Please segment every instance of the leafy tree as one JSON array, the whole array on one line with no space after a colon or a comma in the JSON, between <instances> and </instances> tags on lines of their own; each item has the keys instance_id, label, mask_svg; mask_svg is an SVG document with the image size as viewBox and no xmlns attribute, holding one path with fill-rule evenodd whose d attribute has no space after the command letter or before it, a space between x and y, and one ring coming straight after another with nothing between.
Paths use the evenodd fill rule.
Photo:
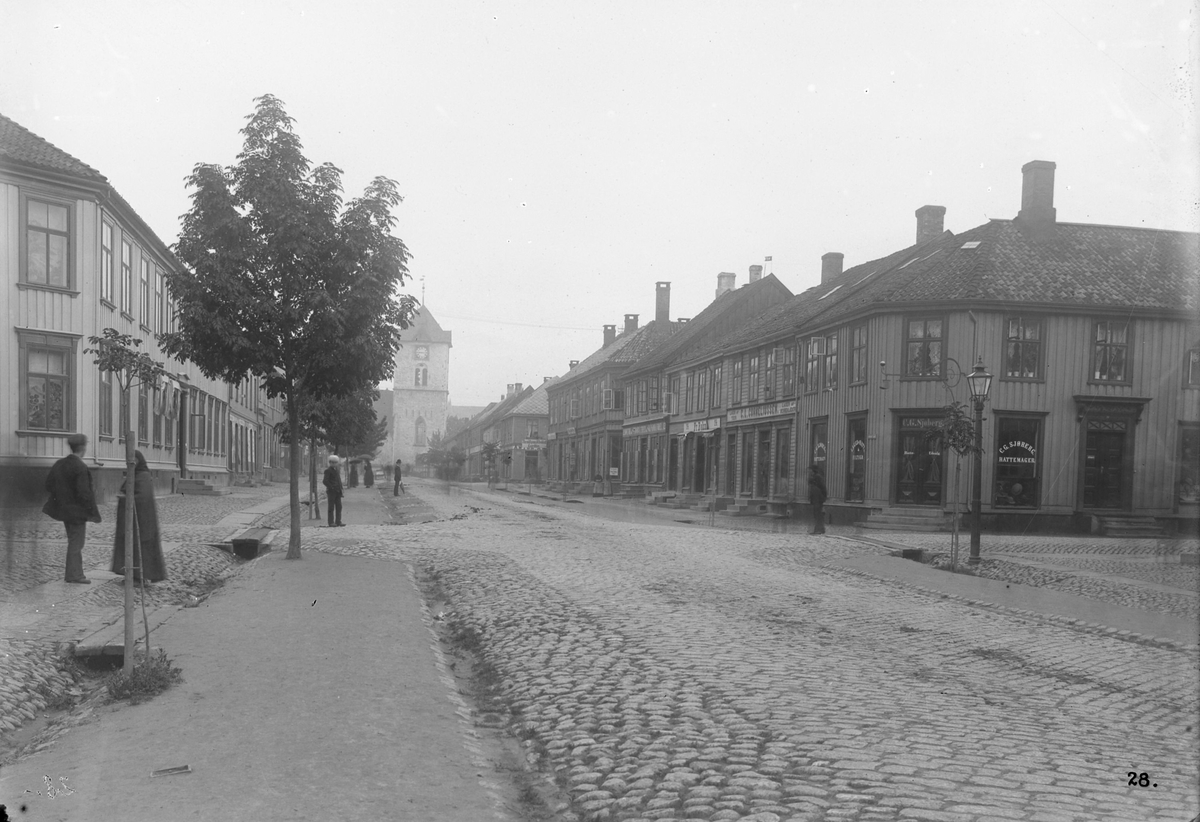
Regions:
<instances>
[{"instance_id":1,"label":"leafy tree","mask_svg":"<svg viewBox=\"0 0 1200 822\"><path fill-rule=\"evenodd\" d=\"M449 446L447 441L440 433L436 433L429 438L427 451L417 456L418 463L432 467L439 478L446 480L452 480L468 457L460 448Z\"/></svg>"},{"instance_id":2,"label":"leafy tree","mask_svg":"<svg viewBox=\"0 0 1200 822\"><path fill-rule=\"evenodd\" d=\"M972 454L979 459L975 442L975 430L974 421L968 405L955 401L942 408L943 417L923 427L926 443L940 445L952 449L959 458ZM955 466L956 476L951 484L952 494L951 504L955 513L952 522L951 549L951 566L956 568L958 559L959 532L958 502L960 462L956 461Z\"/></svg>"},{"instance_id":3,"label":"leafy tree","mask_svg":"<svg viewBox=\"0 0 1200 822\"><path fill-rule=\"evenodd\" d=\"M131 570L136 565L135 554L134 525L136 513L134 499L136 458L135 454L136 406L130 400L130 391L137 386L155 387L167 373L162 362L154 361L147 353L136 350L143 340L119 332L112 328L104 328L101 336L88 337L92 347L83 349L85 354L96 354L94 362L100 371L111 372L117 380L123 404L130 409L129 430L120 432L126 443L126 475L125 486L126 510L123 540L126 569L124 581L124 647L131 650L124 655L123 671L128 675L134 669L134 575ZM143 615L146 659L150 658L149 630L144 611L144 586L143 582Z\"/></svg>"},{"instance_id":4,"label":"leafy tree","mask_svg":"<svg viewBox=\"0 0 1200 822\"><path fill-rule=\"evenodd\" d=\"M291 530L287 558L300 558L299 450L302 400L347 396L391 377L399 332L408 325L416 301L397 293L407 274L408 249L390 232L396 223L391 210L402 201L394 181L376 176L361 196L343 203L340 169L329 163L311 166L280 100L267 94L256 99L256 109L241 132L245 141L234 165L197 164L188 178L192 205L185 215L175 253L192 270L168 273L170 290L178 303L179 331L160 336L161 345L170 355L194 361L206 376L237 383L249 372L260 379L268 395L287 399L290 455Z\"/></svg>"}]
</instances>

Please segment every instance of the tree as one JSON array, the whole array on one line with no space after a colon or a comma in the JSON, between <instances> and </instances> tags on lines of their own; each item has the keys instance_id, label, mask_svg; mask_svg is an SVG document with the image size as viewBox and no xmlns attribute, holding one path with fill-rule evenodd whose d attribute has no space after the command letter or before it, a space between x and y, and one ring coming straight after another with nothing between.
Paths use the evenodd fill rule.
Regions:
<instances>
[{"instance_id":1,"label":"tree","mask_svg":"<svg viewBox=\"0 0 1200 822\"><path fill-rule=\"evenodd\" d=\"M136 351L142 340L119 332L112 328L104 328L101 336L89 336L89 341L93 347L84 349L84 353L97 355L94 361L100 371L111 372L117 380L123 405L130 409L129 430L121 432L126 444L126 471L125 488L126 510L123 540L125 564L124 595L124 673L131 673L134 666L134 574L132 570L137 564L135 550L134 531L136 508L134 501L135 477L135 432L138 426L136 415L141 410L130 399L130 390L137 386L156 387L166 372L162 362L154 361L147 353ZM142 595L146 661L150 659L149 629L145 617L144 581Z\"/></svg>"},{"instance_id":2,"label":"tree","mask_svg":"<svg viewBox=\"0 0 1200 822\"><path fill-rule=\"evenodd\" d=\"M267 95L255 99L256 109L243 129L244 143L235 165L197 164L188 178L192 203L173 251L191 271L167 271L170 290L177 303L178 331L159 337L165 352L192 360L207 377L238 383L248 373L258 378L270 397L283 396L288 403L290 463L291 529L287 559L300 558L299 469L302 401L347 396L391 377L401 329L407 328L416 300L397 291L407 276L408 249L390 232L396 223L391 210L402 201L394 181L376 176L361 196L343 204L341 171L330 163L310 166L280 99Z\"/></svg>"},{"instance_id":3,"label":"tree","mask_svg":"<svg viewBox=\"0 0 1200 822\"><path fill-rule=\"evenodd\" d=\"M456 475L462 464L466 462L467 456L460 448L450 446L440 433L436 433L429 438L427 451L418 455L417 461L421 464L433 467L438 477L448 481Z\"/></svg>"},{"instance_id":4,"label":"tree","mask_svg":"<svg viewBox=\"0 0 1200 822\"><path fill-rule=\"evenodd\" d=\"M955 513L952 523L951 548L951 568L957 567L959 538L958 493L960 484L961 460L962 456L971 455L979 459L974 438L974 423L965 404L953 401L943 408L943 418L924 426L925 442L951 448L955 453L955 477L952 486L952 494L951 505Z\"/></svg>"},{"instance_id":5,"label":"tree","mask_svg":"<svg viewBox=\"0 0 1200 822\"><path fill-rule=\"evenodd\" d=\"M484 442L480 452L482 461L487 470L489 487L494 483L496 464L498 460L500 452L500 447L498 443L494 442Z\"/></svg>"}]
</instances>

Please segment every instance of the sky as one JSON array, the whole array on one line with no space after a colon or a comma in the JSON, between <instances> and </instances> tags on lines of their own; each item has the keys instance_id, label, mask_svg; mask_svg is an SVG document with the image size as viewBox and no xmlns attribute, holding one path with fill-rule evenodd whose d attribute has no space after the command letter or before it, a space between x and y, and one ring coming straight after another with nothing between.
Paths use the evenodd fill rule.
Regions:
<instances>
[{"instance_id":1,"label":"sky","mask_svg":"<svg viewBox=\"0 0 1200 822\"><path fill-rule=\"evenodd\" d=\"M403 196L395 231L413 253L407 286L453 334L449 394L454 405L483 405L500 397L508 383L538 384L601 347L603 324L622 324L626 313L653 320L656 281L671 282L671 319L696 316L714 297L718 272L729 271L744 285L750 265L762 264L795 293L818 283L822 253L841 251L847 268L913 244L917 207L946 206L945 228L958 232L1019 211L1022 164L1035 159L1057 162L1055 200L1059 221L1200 230L1197 118L1200 24L1195 0L1073 0L805 2L571 2L226 2L0 2L0 111L103 173L165 243L172 244L190 200L184 181L196 162L234 163L254 98L267 92L283 100L310 161L337 164L350 197L379 174L395 179Z\"/></svg>"}]
</instances>

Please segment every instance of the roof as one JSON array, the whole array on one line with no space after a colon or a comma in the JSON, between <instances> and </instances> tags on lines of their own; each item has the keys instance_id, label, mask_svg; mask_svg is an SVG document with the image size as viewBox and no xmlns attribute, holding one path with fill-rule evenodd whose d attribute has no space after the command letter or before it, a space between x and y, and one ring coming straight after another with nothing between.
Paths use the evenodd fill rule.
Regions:
<instances>
[{"instance_id":1,"label":"roof","mask_svg":"<svg viewBox=\"0 0 1200 822\"><path fill-rule=\"evenodd\" d=\"M767 294L774 292L781 296L791 297L791 291L770 273L757 281L719 295L704 309L668 339L637 362L631 372L641 372L659 368L682 353L686 353L689 346L697 344L724 318Z\"/></svg>"},{"instance_id":2,"label":"roof","mask_svg":"<svg viewBox=\"0 0 1200 822\"><path fill-rule=\"evenodd\" d=\"M0 113L0 158L13 162L42 169L66 173L75 176L107 183L107 179L96 170Z\"/></svg>"},{"instance_id":3,"label":"roof","mask_svg":"<svg viewBox=\"0 0 1200 822\"><path fill-rule=\"evenodd\" d=\"M548 387L557 381L557 378L552 378L545 381L533 390L533 393L519 403L513 410L512 414L529 415L545 415L549 414Z\"/></svg>"},{"instance_id":4,"label":"roof","mask_svg":"<svg viewBox=\"0 0 1200 822\"><path fill-rule=\"evenodd\" d=\"M408 327L401 332L400 337L401 342L432 342L452 345L452 332L443 330L439 323L427 306L422 305L417 307Z\"/></svg>"},{"instance_id":5,"label":"roof","mask_svg":"<svg viewBox=\"0 0 1200 822\"><path fill-rule=\"evenodd\" d=\"M647 355L687 324L684 323L654 320L632 331L622 333L612 343L597 350L557 379L556 383L566 383L604 365L627 365L635 362Z\"/></svg>"}]
</instances>

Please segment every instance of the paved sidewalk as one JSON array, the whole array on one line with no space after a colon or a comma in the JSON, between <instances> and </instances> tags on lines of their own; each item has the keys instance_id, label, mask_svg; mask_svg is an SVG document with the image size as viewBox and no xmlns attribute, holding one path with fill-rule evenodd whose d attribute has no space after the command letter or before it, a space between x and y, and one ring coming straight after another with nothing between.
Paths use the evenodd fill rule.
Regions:
<instances>
[{"instance_id":1,"label":"paved sidewalk","mask_svg":"<svg viewBox=\"0 0 1200 822\"><path fill-rule=\"evenodd\" d=\"M308 548L300 561L285 561L286 535L281 533L276 550L252 562L199 608L180 611L152 636L182 669L185 681L141 706L104 707L49 749L0 771L0 799L11 811L26 803L28 820L119 819L132 822L187 818L234 820L478 820L507 818L482 776L483 764L461 722L467 711L444 666L408 564L326 554ZM344 508L345 529L329 529L305 519L305 530L351 539L359 526L389 522L388 512L374 491L350 489ZM61 777L74 793L49 798L37 795L46 774L57 787ZM151 779L151 770L190 764L190 774Z\"/></svg>"}]
</instances>

